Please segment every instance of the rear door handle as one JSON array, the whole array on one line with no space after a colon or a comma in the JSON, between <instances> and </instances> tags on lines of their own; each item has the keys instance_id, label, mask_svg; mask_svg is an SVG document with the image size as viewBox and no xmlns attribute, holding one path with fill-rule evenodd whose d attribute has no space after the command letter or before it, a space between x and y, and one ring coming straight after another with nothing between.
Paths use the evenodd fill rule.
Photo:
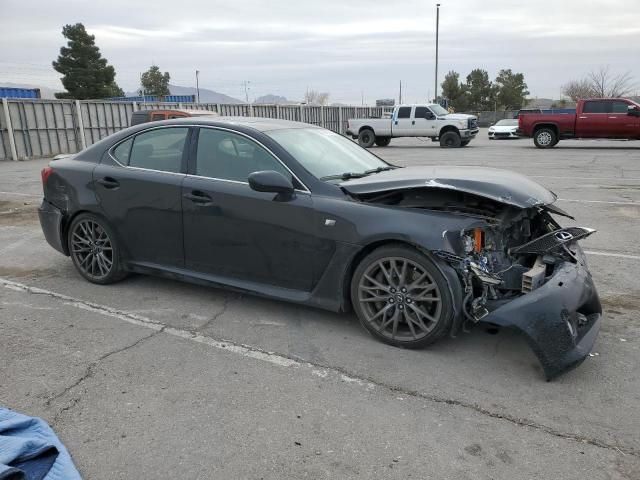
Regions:
<instances>
[{"instance_id":1,"label":"rear door handle","mask_svg":"<svg viewBox=\"0 0 640 480\"><path fill-rule=\"evenodd\" d=\"M415 125L415 120L412 120L412 125Z\"/></svg>"},{"instance_id":2,"label":"rear door handle","mask_svg":"<svg viewBox=\"0 0 640 480\"><path fill-rule=\"evenodd\" d=\"M212 205L212 198L207 194L197 190L193 190L195 191L183 194L184 198L188 199L197 204L202 205Z\"/></svg>"},{"instance_id":3,"label":"rear door handle","mask_svg":"<svg viewBox=\"0 0 640 480\"><path fill-rule=\"evenodd\" d=\"M107 176L97 180L97 184L98 183L104 186L105 188L110 189L117 189L120 185L118 181L111 177Z\"/></svg>"}]
</instances>

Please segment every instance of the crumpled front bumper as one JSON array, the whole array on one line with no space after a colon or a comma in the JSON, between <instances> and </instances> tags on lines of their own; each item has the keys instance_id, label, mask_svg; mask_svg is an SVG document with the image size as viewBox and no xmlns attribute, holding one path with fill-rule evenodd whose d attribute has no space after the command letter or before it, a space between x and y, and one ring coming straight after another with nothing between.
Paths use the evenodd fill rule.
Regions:
<instances>
[{"instance_id":1,"label":"crumpled front bumper","mask_svg":"<svg viewBox=\"0 0 640 480\"><path fill-rule=\"evenodd\" d=\"M550 380L579 365L591 351L600 328L602 317L602 309L596 288L586 265L586 260L580 248L576 244L575 249L580 262L576 263L567 262L557 265L554 273L544 285L495 309L480 321L514 329L522 333L541 363L547 380Z\"/></svg>"}]
</instances>

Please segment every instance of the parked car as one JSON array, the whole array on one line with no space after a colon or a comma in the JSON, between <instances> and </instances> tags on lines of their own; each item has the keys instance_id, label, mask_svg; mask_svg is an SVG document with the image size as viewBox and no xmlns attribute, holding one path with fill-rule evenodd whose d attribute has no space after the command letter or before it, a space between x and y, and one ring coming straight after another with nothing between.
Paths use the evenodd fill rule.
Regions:
<instances>
[{"instance_id":1,"label":"parked car","mask_svg":"<svg viewBox=\"0 0 640 480\"><path fill-rule=\"evenodd\" d=\"M142 109L144 110L139 110L132 113L131 122L131 126L137 125L142 123L158 121L170 119L189 117L208 116L218 116L218 113L204 110L168 109L165 110L161 109L157 110L151 109Z\"/></svg>"},{"instance_id":2,"label":"parked car","mask_svg":"<svg viewBox=\"0 0 640 480\"><path fill-rule=\"evenodd\" d=\"M502 119L488 129L488 138L491 140L496 139L500 139L519 138L516 132L518 128L518 120L512 119Z\"/></svg>"},{"instance_id":3,"label":"parked car","mask_svg":"<svg viewBox=\"0 0 640 480\"><path fill-rule=\"evenodd\" d=\"M401 105L394 107L393 113L390 119L376 119L372 118L362 119L349 119L347 123L347 134L358 140L361 146L367 148L371 147L375 144L381 147L388 146L392 138L403 137L428 137L435 141L439 141L441 147L466 147L477 134L479 130L476 116L464 114L451 114L442 106L435 104L427 105Z\"/></svg>"},{"instance_id":4,"label":"parked car","mask_svg":"<svg viewBox=\"0 0 640 480\"><path fill-rule=\"evenodd\" d=\"M537 148L552 148L562 139L574 138L587 139L599 138L604 139L640 139L640 105L630 100L621 98L597 98L578 101L575 114L566 113L554 114L534 114L524 115L519 118L519 125L518 132L520 136L532 137Z\"/></svg>"},{"instance_id":5,"label":"parked car","mask_svg":"<svg viewBox=\"0 0 640 480\"><path fill-rule=\"evenodd\" d=\"M391 345L413 348L423 347L448 334L455 335L464 324L483 322L515 329L526 336L549 379L580 363L590 351L600 326L602 308L578 240L594 233L591 229L576 227L562 228L553 216L569 215L553 204L557 196L539 184L514 172L478 167L398 167L384 161L343 136L312 125L273 119L204 117L143 124L120 131L69 158L53 161L42 172L44 198L38 213L44 234L51 246L69 257L82 277L96 284L115 283L131 271L238 289L250 293L338 311L354 309L363 326L376 338Z\"/></svg>"}]
</instances>

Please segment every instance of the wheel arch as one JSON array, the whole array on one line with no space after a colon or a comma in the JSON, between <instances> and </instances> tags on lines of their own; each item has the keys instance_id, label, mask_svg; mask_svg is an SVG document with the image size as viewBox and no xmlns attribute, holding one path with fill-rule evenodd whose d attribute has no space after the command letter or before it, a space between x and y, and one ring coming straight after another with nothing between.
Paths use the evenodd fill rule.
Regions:
<instances>
[{"instance_id":1,"label":"wheel arch","mask_svg":"<svg viewBox=\"0 0 640 480\"><path fill-rule=\"evenodd\" d=\"M552 122L541 122L534 125L532 130L532 134L535 135L540 129L547 128L552 129L555 133L557 137L559 134L559 128L557 124Z\"/></svg>"},{"instance_id":2,"label":"wheel arch","mask_svg":"<svg viewBox=\"0 0 640 480\"><path fill-rule=\"evenodd\" d=\"M458 128L453 125L445 125L439 132L438 136L441 136L446 133L452 131L459 135L460 137L460 132Z\"/></svg>"},{"instance_id":3,"label":"wheel arch","mask_svg":"<svg viewBox=\"0 0 640 480\"><path fill-rule=\"evenodd\" d=\"M358 134L359 134L364 130L371 130L374 134L375 136L375 132L374 128L368 125L362 125L358 130Z\"/></svg>"}]
</instances>

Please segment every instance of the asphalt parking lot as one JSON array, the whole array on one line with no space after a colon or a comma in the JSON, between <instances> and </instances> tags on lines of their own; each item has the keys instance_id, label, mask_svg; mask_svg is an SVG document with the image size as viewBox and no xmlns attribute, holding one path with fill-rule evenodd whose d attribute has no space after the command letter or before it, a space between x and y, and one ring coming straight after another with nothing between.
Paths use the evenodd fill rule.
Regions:
<instances>
[{"instance_id":1,"label":"asphalt parking lot","mask_svg":"<svg viewBox=\"0 0 640 480\"><path fill-rule=\"evenodd\" d=\"M639 479L640 471L640 142L564 141L551 151L536 150L530 140L489 141L483 128L478 139L463 149L441 149L434 143L417 139L397 140L374 152L398 165L434 164L477 165L511 169L530 176L559 194L558 205L576 216L576 223L599 231L583 242L606 311L603 326L591 356L582 366L547 384L533 354L520 338L509 331L491 332L481 327L418 352L403 350L378 343L361 328L354 317L157 278L135 276L105 288L87 283L74 271L70 260L47 246L35 213L41 194L39 171L48 161L0 162L0 333L0 405L46 419L63 439L85 479L244 478L405 478L472 479L490 478Z\"/></svg>"}]
</instances>

